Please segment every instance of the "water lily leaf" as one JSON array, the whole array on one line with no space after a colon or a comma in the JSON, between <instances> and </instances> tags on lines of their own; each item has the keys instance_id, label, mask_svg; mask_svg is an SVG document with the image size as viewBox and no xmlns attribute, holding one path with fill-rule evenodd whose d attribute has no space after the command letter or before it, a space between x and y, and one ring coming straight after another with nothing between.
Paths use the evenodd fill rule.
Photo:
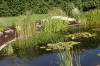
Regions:
<instances>
[{"instance_id":1,"label":"water lily leaf","mask_svg":"<svg viewBox=\"0 0 100 66\"><path fill-rule=\"evenodd\" d=\"M96 65L96 66L100 66L100 65Z\"/></svg>"},{"instance_id":2,"label":"water lily leaf","mask_svg":"<svg viewBox=\"0 0 100 66\"><path fill-rule=\"evenodd\" d=\"M96 54L99 56L100 56L100 54Z\"/></svg>"},{"instance_id":3,"label":"water lily leaf","mask_svg":"<svg viewBox=\"0 0 100 66\"><path fill-rule=\"evenodd\" d=\"M53 49L47 48L46 51L51 51Z\"/></svg>"},{"instance_id":4,"label":"water lily leaf","mask_svg":"<svg viewBox=\"0 0 100 66\"><path fill-rule=\"evenodd\" d=\"M47 48L44 46L39 47L42 49Z\"/></svg>"}]
</instances>

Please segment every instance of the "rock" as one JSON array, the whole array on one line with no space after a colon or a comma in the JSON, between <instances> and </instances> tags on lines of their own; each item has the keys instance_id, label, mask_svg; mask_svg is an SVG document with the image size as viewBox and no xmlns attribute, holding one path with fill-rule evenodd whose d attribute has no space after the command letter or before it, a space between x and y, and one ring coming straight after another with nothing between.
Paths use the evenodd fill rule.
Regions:
<instances>
[{"instance_id":1,"label":"rock","mask_svg":"<svg viewBox=\"0 0 100 66\"><path fill-rule=\"evenodd\" d=\"M0 32L0 38L3 34L3 32Z\"/></svg>"},{"instance_id":2,"label":"rock","mask_svg":"<svg viewBox=\"0 0 100 66\"><path fill-rule=\"evenodd\" d=\"M13 33L15 31L11 29L8 30L4 31L4 32L8 34L9 33Z\"/></svg>"},{"instance_id":3,"label":"rock","mask_svg":"<svg viewBox=\"0 0 100 66\"><path fill-rule=\"evenodd\" d=\"M59 19L71 22L71 21L75 21L76 23L76 19L67 17L59 16L53 16L52 19Z\"/></svg>"}]
</instances>

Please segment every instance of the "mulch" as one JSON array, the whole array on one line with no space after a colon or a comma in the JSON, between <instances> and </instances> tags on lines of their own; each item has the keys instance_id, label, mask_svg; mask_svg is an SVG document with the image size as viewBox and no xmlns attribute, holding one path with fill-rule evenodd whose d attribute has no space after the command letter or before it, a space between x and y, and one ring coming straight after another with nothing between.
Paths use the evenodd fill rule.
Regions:
<instances>
[{"instance_id":1,"label":"mulch","mask_svg":"<svg viewBox=\"0 0 100 66\"><path fill-rule=\"evenodd\" d=\"M4 35L0 36L0 46L1 46L7 42L12 40L16 37L18 36L16 30L15 26L8 26L10 27L6 27L8 28L3 31L3 34ZM4 31L10 30L10 29L14 31L12 32L7 33Z\"/></svg>"}]
</instances>

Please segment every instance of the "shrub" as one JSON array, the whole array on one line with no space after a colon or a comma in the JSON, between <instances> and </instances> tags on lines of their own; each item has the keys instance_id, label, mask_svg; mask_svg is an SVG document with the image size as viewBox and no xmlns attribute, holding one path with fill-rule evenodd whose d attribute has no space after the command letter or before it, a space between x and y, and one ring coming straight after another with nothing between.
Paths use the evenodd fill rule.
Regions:
<instances>
[{"instance_id":1,"label":"shrub","mask_svg":"<svg viewBox=\"0 0 100 66\"><path fill-rule=\"evenodd\" d=\"M67 14L60 8L54 7L48 11L48 14L55 16L58 16L56 15L61 16L65 16Z\"/></svg>"}]
</instances>

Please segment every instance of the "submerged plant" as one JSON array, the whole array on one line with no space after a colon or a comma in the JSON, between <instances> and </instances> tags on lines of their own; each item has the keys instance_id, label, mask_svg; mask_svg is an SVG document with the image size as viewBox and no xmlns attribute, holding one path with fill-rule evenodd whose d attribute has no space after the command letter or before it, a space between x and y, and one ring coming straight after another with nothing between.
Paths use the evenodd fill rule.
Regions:
<instances>
[{"instance_id":1,"label":"submerged plant","mask_svg":"<svg viewBox=\"0 0 100 66\"><path fill-rule=\"evenodd\" d=\"M72 51L72 55L71 52L68 50L63 51L61 53L61 50L58 54L58 57L60 60L59 64L60 62L60 66L73 66L73 56L72 58L73 54L72 56L73 52Z\"/></svg>"},{"instance_id":2,"label":"submerged plant","mask_svg":"<svg viewBox=\"0 0 100 66\"><path fill-rule=\"evenodd\" d=\"M60 66L74 66L74 61L76 65L77 66L81 66L80 61L80 56L75 54L76 53L72 50L74 49L69 50L67 49L63 51L59 50L58 54L59 62Z\"/></svg>"}]
</instances>

